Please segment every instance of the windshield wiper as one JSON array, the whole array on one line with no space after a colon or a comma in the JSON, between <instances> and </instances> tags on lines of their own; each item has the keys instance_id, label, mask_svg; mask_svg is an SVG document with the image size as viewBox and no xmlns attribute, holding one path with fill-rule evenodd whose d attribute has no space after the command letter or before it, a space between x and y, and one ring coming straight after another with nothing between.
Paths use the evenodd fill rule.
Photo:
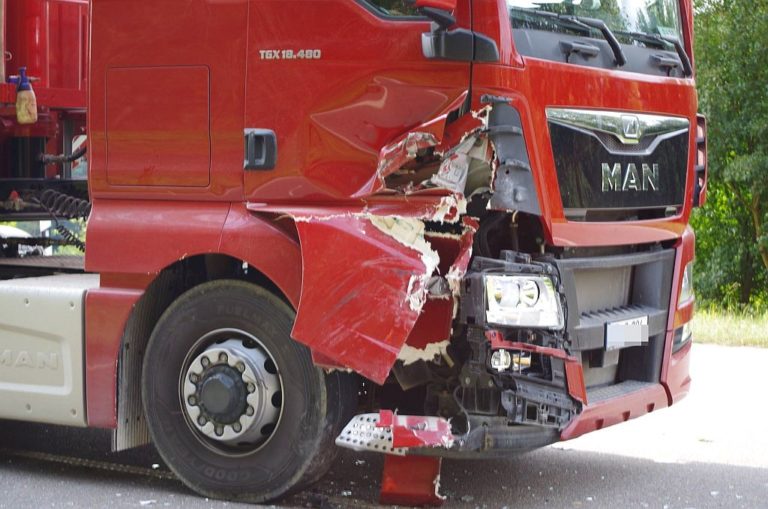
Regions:
<instances>
[{"instance_id":1,"label":"windshield wiper","mask_svg":"<svg viewBox=\"0 0 768 509\"><path fill-rule=\"evenodd\" d=\"M626 58L619 42L613 33L604 21L597 19L578 16L561 14L553 12L535 9L524 9L519 12L527 14L533 13L541 17L549 18L553 21L571 28L577 27L579 30L589 32L594 29L600 32L606 40L614 55L615 63L619 68L626 64Z\"/></svg>"},{"instance_id":2,"label":"windshield wiper","mask_svg":"<svg viewBox=\"0 0 768 509\"><path fill-rule=\"evenodd\" d=\"M615 62L618 67L621 67L625 65L627 61L620 44L613 33L604 21L599 19L582 17L573 15L558 15L559 18L568 21L575 23L573 24L581 25L598 30L603 35L614 54Z\"/></svg>"},{"instance_id":3,"label":"windshield wiper","mask_svg":"<svg viewBox=\"0 0 768 509\"><path fill-rule=\"evenodd\" d=\"M684 76L689 77L693 76L693 71L690 59L682 44L678 38L674 37L638 32L616 32L647 44L657 44L662 50L668 45L673 46L681 62Z\"/></svg>"}]
</instances>

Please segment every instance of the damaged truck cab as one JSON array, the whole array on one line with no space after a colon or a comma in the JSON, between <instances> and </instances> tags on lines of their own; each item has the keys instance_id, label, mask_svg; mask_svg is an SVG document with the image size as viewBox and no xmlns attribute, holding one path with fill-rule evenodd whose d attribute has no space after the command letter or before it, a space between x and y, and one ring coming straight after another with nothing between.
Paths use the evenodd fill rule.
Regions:
<instances>
[{"instance_id":1,"label":"damaged truck cab","mask_svg":"<svg viewBox=\"0 0 768 509\"><path fill-rule=\"evenodd\" d=\"M0 404L0 417L114 429L116 450L153 442L167 463L186 484L205 496L260 502L277 499L322 477L337 446L386 454L382 502L436 504L440 457L504 456L572 438L667 407L687 394L692 333L694 235L688 223L692 208L703 204L706 194L706 125L698 110L693 72L691 0L602 0L547 2L508 0L346 0L273 2L261 0L133 2L130 10L107 0L91 0L87 113L88 189L88 223L84 267L64 276L54 263L38 272L3 270L0 297L40 296L61 321L85 324L51 332L24 321L29 336L57 337L47 347L62 357L55 369L85 373L64 396L53 390L29 405L24 387L0 384L12 405ZM18 199L6 217L24 209L29 218L54 214L39 198L54 180L41 178L33 184L10 183ZM21 383L10 354L0 365L0 381ZM57 193L66 193L70 175L55 175ZM6 325L33 318L0 316ZM0 345L15 345L0 327Z\"/></svg>"}]
</instances>

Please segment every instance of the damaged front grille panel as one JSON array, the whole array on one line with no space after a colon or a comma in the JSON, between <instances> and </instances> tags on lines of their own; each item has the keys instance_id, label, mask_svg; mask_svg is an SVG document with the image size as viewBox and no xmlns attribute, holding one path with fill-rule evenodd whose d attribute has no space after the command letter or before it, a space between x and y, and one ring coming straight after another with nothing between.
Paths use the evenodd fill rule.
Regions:
<instances>
[{"instance_id":1,"label":"damaged front grille panel","mask_svg":"<svg viewBox=\"0 0 768 509\"><path fill-rule=\"evenodd\" d=\"M656 248L655 250L617 255L556 259L569 308L566 327L570 351L582 355L587 386L617 383L627 380L658 382L660 375L675 259L675 249ZM617 352L606 352L606 324L625 321L637 317L647 317L648 343L642 346L625 348Z\"/></svg>"},{"instance_id":2,"label":"damaged front grille panel","mask_svg":"<svg viewBox=\"0 0 768 509\"><path fill-rule=\"evenodd\" d=\"M535 261L529 255L505 250L500 259L476 257L463 285L460 316L467 329L466 337L471 353L461 372L460 400L463 408L471 414L504 415L508 424L540 426L563 429L578 412L579 404L570 393L566 363L577 364L576 359L568 357L562 349L564 342L562 334L542 329L513 327L501 327L487 322L486 315L486 277L490 274L522 274L550 278L558 296L562 300L560 281L556 266L545 260Z\"/></svg>"}]
</instances>

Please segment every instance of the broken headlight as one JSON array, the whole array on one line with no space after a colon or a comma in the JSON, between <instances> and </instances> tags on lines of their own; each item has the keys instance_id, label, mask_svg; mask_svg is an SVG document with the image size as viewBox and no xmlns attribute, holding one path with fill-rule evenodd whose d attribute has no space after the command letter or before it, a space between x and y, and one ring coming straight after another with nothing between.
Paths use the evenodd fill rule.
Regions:
<instances>
[{"instance_id":1,"label":"broken headlight","mask_svg":"<svg viewBox=\"0 0 768 509\"><path fill-rule=\"evenodd\" d=\"M505 326L553 329L558 330L563 328L564 318L559 297L551 278L542 276L506 275L485 275L484 279L486 291L486 319L488 323Z\"/></svg>"}]
</instances>

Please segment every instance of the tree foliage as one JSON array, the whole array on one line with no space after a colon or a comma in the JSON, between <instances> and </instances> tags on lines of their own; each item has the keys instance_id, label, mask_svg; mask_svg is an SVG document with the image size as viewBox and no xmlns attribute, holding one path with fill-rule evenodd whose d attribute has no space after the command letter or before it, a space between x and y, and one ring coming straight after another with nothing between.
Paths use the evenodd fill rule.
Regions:
<instances>
[{"instance_id":1,"label":"tree foliage","mask_svg":"<svg viewBox=\"0 0 768 509\"><path fill-rule=\"evenodd\" d=\"M698 251L699 287L703 297L745 304L766 300L766 283L768 268L768 52L766 46L768 31L768 0L699 0L695 3L697 78L701 108L708 117L709 168L710 172L710 200L706 207L695 214L694 220L699 240Z\"/></svg>"}]
</instances>

